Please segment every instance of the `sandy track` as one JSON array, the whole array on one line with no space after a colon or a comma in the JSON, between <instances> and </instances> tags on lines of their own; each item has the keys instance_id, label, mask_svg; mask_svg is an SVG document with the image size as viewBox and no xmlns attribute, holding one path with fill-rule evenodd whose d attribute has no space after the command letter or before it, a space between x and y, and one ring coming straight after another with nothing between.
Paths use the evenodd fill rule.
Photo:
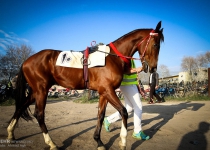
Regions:
<instances>
[{"instance_id":1,"label":"sandy track","mask_svg":"<svg viewBox=\"0 0 210 150\"><path fill-rule=\"evenodd\" d=\"M143 117L142 126L145 133L151 136L151 139L147 141L137 141L131 137L133 130L133 114L129 114L128 125L127 150L149 150L153 149L158 150L210 150L210 133L209 129L210 117L210 101L205 101L203 102L167 102L159 104L153 104L153 105L143 102ZM92 150L96 149L96 143L93 138L93 134L96 126L98 104L79 104L72 101L64 101L53 103L56 101L52 101L47 104L46 111L46 123L50 134L53 140L61 150ZM0 149L12 150L16 149L27 150L37 149L35 150L50 149L44 142L39 126L34 118L34 122L27 122L22 119L19 122L18 126L15 131L15 136L19 143L8 145L5 140L7 136L6 128L8 120L10 119L14 111L14 106L0 106ZM108 150L117 150L118 146L121 121L119 121L111 125L111 132L107 133L103 128L101 138ZM110 105L108 105L106 115L109 115L116 110ZM34 106L30 106L33 113Z\"/></svg>"}]
</instances>

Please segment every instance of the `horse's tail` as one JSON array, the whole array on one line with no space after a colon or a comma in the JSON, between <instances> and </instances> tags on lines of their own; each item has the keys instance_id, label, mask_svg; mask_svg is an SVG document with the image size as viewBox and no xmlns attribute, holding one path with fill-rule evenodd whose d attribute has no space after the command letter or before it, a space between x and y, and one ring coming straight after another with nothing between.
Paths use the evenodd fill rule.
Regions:
<instances>
[{"instance_id":1,"label":"horse's tail","mask_svg":"<svg viewBox=\"0 0 210 150\"><path fill-rule=\"evenodd\" d=\"M19 117L21 117L27 121L32 120L32 118L29 113L30 109L27 105L25 105L27 101L28 100L29 100L27 96L26 97L26 92L27 82L22 69L22 65L19 72L16 84L15 104L16 106L16 111L19 111L21 108L23 111L22 113L21 111L21 116ZM25 107L27 108L24 108Z\"/></svg>"}]
</instances>

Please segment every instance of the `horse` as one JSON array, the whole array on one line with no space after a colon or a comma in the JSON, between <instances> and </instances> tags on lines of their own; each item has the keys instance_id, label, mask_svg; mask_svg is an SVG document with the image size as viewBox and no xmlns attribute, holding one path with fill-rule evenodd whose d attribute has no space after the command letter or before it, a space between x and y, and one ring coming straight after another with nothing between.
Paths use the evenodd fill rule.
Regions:
<instances>
[{"instance_id":1,"label":"horse","mask_svg":"<svg viewBox=\"0 0 210 150\"><path fill-rule=\"evenodd\" d=\"M130 60L136 51L139 53L141 63L145 72L152 72L157 67L160 48L160 44L164 41L163 30L161 27L161 21L157 24L155 29L150 28L138 29L132 31L122 36L116 40L108 44L110 51L108 55L105 59L106 62L105 66L88 68L88 73L89 89L98 91L100 96L98 104L98 116L97 123L93 137L97 144L97 149L102 150L106 149L105 146L101 140L101 130L106 110L107 103L109 103L119 112L122 117L122 125L120 135L121 140L119 144L121 149L126 149L127 125L128 114L126 109L117 96L114 90L119 87L127 67L128 69ZM55 84L58 84L66 88L75 89L86 89L83 69L56 66L56 60L61 50L46 49L38 52L31 56L26 60L23 63L20 68L18 75L16 97L15 111L7 128L8 135L7 139L10 141L15 139L14 134L15 127L19 119L22 118L28 121L33 119L32 114L28 111L30 110L29 106L33 103L35 103L35 108L33 116L36 118L43 134L45 143L50 146L50 150L57 150L58 148L50 136L45 121L45 110L48 92L51 86ZM26 96L26 89L29 90Z\"/></svg>"}]
</instances>

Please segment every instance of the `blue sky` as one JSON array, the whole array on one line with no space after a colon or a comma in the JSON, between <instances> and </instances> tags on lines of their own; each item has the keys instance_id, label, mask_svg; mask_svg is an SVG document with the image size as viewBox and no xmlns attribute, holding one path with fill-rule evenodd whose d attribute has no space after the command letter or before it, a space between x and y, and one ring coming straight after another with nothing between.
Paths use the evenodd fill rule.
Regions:
<instances>
[{"instance_id":1,"label":"blue sky","mask_svg":"<svg viewBox=\"0 0 210 150\"><path fill-rule=\"evenodd\" d=\"M162 26L164 29L165 42L161 46L158 65L166 65L169 69L172 76L182 70L180 69L182 56L196 56L210 50L210 0L125 0L117 1L111 0L101 1L75 0L4 0L0 0L0 53L4 54L6 45L17 44L27 44L36 52L47 48L63 50L84 50L94 39L97 43L102 42L107 44L115 40L125 34L135 29L142 28L155 28L158 22L162 20ZM140 66L140 62L136 61L138 67Z\"/></svg>"}]
</instances>

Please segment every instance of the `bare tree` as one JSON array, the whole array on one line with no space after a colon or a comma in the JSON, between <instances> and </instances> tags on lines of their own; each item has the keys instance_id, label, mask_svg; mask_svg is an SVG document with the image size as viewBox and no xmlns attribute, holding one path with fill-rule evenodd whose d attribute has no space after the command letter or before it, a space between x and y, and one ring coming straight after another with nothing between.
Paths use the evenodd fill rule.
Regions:
<instances>
[{"instance_id":1,"label":"bare tree","mask_svg":"<svg viewBox=\"0 0 210 150\"><path fill-rule=\"evenodd\" d=\"M210 51L208 51L204 54L205 56L206 62L208 67L210 67Z\"/></svg>"},{"instance_id":2,"label":"bare tree","mask_svg":"<svg viewBox=\"0 0 210 150\"><path fill-rule=\"evenodd\" d=\"M17 73L19 69L22 64L30 55L34 54L34 52L31 47L23 44L19 46L17 46L11 45L7 46L6 53L5 55L1 55L0 58L0 65L1 77L3 77L5 79L9 79Z\"/></svg>"},{"instance_id":3,"label":"bare tree","mask_svg":"<svg viewBox=\"0 0 210 150\"><path fill-rule=\"evenodd\" d=\"M149 73L141 72L139 75L139 77L141 81L142 84L147 85L149 84L149 79L150 73L148 72Z\"/></svg>"},{"instance_id":4,"label":"bare tree","mask_svg":"<svg viewBox=\"0 0 210 150\"><path fill-rule=\"evenodd\" d=\"M204 54L199 54L201 55L196 56L195 61L196 68L201 69L199 68L206 67L207 67L207 62L206 58Z\"/></svg>"},{"instance_id":5,"label":"bare tree","mask_svg":"<svg viewBox=\"0 0 210 150\"><path fill-rule=\"evenodd\" d=\"M170 74L169 70L167 66L162 64L162 65L159 66L157 72L159 73L159 77L163 78L169 76L170 76Z\"/></svg>"},{"instance_id":6,"label":"bare tree","mask_svg":"<svg viewBox=\"0 0 210 150\"><path fill-rule=\"evenodd\" d=\"M197 69L196 60L195 58L190 56L188 57L184 56L182 60L181 67L183 71L186 71L190 73L191 74L192 74L192 70Z\"/></svg>"},{"instance_id":7,"label":"bare tree","mask_svg":"<svg viewBox=\"0 0 210 150\"><path fill-rule=\"evenodd\" d=\"M181 65L182 69L182 70L187 72L191 75L191 79L196 81L205 79L206 74L205 71L205 67L206 69L209 65L210 67L210 51L205 52L207 53L201 54L199 55L194 58L195 57L183 57Z\"/></svg>"},{"instance_id":8,"label":"bare tree","mask_svg":"<svg viewBox=\"0 0 210 150\"><path fill-rule=\"evenodd\" d=\"M196 55L196 64L198 69L202 68L206 68L210 66L210 51L207 51L206 53L198 55L197 57Z\"/></svg>"}]
</instances>

